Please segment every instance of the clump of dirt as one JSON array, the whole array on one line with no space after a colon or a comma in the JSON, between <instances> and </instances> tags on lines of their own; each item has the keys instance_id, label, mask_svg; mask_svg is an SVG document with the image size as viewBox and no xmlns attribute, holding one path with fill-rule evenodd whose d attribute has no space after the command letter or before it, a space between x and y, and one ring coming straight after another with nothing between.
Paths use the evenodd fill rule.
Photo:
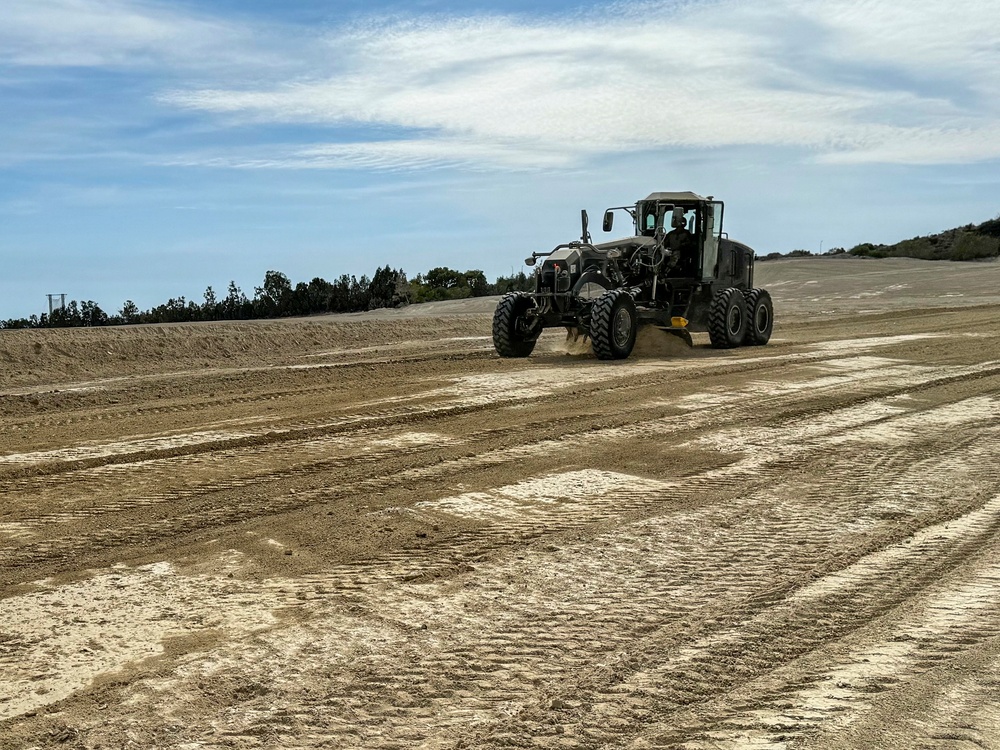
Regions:
<instances>
[{"instance_id":1,"label":"clump of dirt","mask_svg":"<svg viewBox=\"0 0 1000 750\"><path fill-rule=\"evenodd\" d=\"M680 337L651 326L644 326L639 329L633 355L640 357L685 357L692 355L692 348Z\"/></svg>"},{"instance_id":2,"label":"clump of dirt","mask_svg":"<svg viewBox=\"0 0 1000 750\"><path fill-rule=\"evenodd\" d=\"M639 329L632 356L654 358L691 356L692 348L681 338L650 326L644 326ZM546 341L542 341L542 350L578 357L594 357L592 342L589 337L580 336L576 338L559 336L557 339L554 334Z\"/></svg>"}]
</instances>

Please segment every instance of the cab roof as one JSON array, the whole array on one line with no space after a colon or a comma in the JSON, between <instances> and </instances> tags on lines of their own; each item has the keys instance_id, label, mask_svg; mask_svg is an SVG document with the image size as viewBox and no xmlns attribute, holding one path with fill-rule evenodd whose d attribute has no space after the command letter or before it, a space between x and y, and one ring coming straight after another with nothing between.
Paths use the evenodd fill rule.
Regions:
<instances>
[{"instance_id":1,"label":"cab roof","mask_svg":"<svg viewBox=\"0 0 1000 750\"><path fill-rule=\"evenodd\" d=\"M705 202L711 199L709 199L689 191L684 192L658 192L652 193L643 200L650 201L657 201L677 203Z\"/></svg>"}]
</instances>

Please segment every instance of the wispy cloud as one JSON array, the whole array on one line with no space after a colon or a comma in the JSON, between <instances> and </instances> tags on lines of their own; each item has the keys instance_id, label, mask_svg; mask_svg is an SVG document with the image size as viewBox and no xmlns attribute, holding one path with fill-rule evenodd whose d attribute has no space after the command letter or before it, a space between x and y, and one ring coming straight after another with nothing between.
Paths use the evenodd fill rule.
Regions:
<instances>
[{"instance_id":1,"label":"wispy cloud","mask_svg":"<svg viewBox=\"0 0 1000 750\"><path fill-rule=\"evenodd\" d=\"M880 161L926 163L971 161L1000 157L1000 110L994 97L1000 87L1000 51L983 29L1000 27L1000 6L992 0L959 0L942 24L940 3L917 0L903 9L887 0L837 0L825 3L786 0L776 4L720 3L698 6L625 5L611 18L532 19L486 16L455 19L407 20L342 30L324 40L338 71L325 76L261 86L176 90L162 96L172 105L245 121L318 124L327 126L374 125L411 129L421 135L387 143L345 143L312 149L312 164L387 166L426 166L427 162L489 164L516 168L529 163L568 164L601 153L680 147L699 148L735 145L799 146L826 162ZM274 166L301 166L306 160L275 160Z\"/></svg>"},{"instance_id":2,"label":"wispy cloud","mask_svg":"<svg viewBox=\"0 0 1000 750\"><path fill-rule=\"evenodd\" d=\"M164 67L199 68L221 60L250 59L245 53L254 47L266 47L268 42L257 29L209 15L180 10L168 4L131 0L4 0L0 28L0 64L49 67Z\"/></svg>"},{"instance_id":3,"label":"wispy cloud","mask_svg":"<svg viewBox=\"0 0 1000 750\"><path fill-rule=\"evenodd\" d=\"M455 166L467 169L562 169L615 153L750 145L792 147L822 163L960 163L1000 158L1000 49L989 30L1000 27L1000 5L994 0L954 0L943 19L940 2L913 0L903 8L891 0L779 0L775 2L625 3L584 14L538 17L485 15L416 17L349 25L324 34L296 26L265 28L181 12L166 5L138 0L8 0L0 33L0 58L19 65L141 65L151 61L173 72L174 85L155 96L160 105L206 116L220 128L240 128L243 144L239 152L223 147L168 159L170 163L225 167L406 169ZM306 147L266 143L246 152L255 130L269 125L322 127L330 137Z\"/></svg>"},{"instance_id":4,"label":"wispy cloud","mask_svg":"<svg viewBox=\"0 0 1000 750\"><path fill-rule=\"evenodd\" d=\"M455 167L473 171L503 169L522 171L564 169L572 167L580 154L555 147L534 149L521 142L487 142L471 139L430 137L422 139L415 139L321 144L303 148L269 147L267 156L262 156L259 148L220 155L204 152L169 158L158 163L171 166L192 166L255 169L289 168L296 169L422 170Z\"/></svg>"}]
</instances>

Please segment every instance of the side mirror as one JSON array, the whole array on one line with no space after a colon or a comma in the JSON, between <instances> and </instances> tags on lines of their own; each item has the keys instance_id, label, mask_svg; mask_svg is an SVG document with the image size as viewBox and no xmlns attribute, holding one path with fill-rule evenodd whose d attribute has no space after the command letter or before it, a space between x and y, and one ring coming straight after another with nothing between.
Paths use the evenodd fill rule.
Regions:
<instances>
[{"instance_id":1,"label":"side mirror","mask_svg":"<svg viewBox=\"0 0 1000 750\"><path fill-rule=\"evenodd\" d=\"M529 266L530 267L535 265L536 263L536 257L533 255L525 259L525 265Z\"/></svg>"},{"instance_id":2,"label":"side mirror","mask_svg":"<svg viewBox=\"0 0 1000 750\"><path fill-rule=\"evenodd\" d=\"M614 218L614 215L612 211L609 210L605 212L603 219L603 232L609 232L612 230Z\"/></svg>"}]
</instances>

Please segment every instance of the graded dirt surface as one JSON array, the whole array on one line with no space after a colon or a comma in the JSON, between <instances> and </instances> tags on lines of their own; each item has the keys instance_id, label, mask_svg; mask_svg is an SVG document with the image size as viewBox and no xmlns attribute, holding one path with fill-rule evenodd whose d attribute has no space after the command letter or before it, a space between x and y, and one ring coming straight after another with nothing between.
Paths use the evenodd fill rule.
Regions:
<instances>
[{"instance_id":1,"label":"graded dirt surface","mask_svg":"<svg viewBox=\"0 0 1000 750\"><path fill-rule=\"evenodd\" d=\"M759 264L758 281L773 292L778 323L770 345L716 352L700 334L691 349L663 333L644 331L633 359L607 363L549 333L527 360L501 360L491 351L489 299L370 314L278 321L86 330L0 332L0 748L837 748L1000 748L1000 265L808 259Z\"/></svg>"}]
</instances>

